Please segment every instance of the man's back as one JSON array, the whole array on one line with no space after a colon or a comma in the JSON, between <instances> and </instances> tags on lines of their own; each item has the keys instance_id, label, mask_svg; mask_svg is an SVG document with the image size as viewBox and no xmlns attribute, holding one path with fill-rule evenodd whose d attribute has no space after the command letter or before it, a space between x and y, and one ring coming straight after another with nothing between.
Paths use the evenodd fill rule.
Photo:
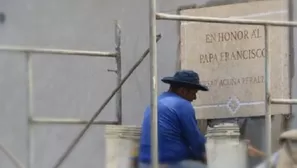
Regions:
<instances>
[{"instance_id":1,"label":"man's back","mask_svg":"<svg viewBox=\"0 0 297 168\"><path fill-rule=\"evenodd\" d=\"M159 135L158 133L159 147L159 161L162 163L166 163L175 162L195 157L190 149L190 142L188 142L189 136L185 134L189 133L184 130L186 126L184 121L183 116L190 116L190 119L195 120L194 112L191 108L193 108L190 102L180 97L174 93L169 92L165 92L159 96L158 101L158 127ZM147 108L144 115L144 119L142 125L142 135L141 139L140 146L139 158L141 162L148 163L151 161L151 145L150 141L151 139L150 135L151 131L150 120L150 108ZM203 146L205 140L203 136L201 136L201 142L195 142L198 143L203 143ZM197 132L193 132L194 135ZM191 110L187 110L190 108ZM197 137L193 137L194 139Z\"/></svg>"}]
</instances>

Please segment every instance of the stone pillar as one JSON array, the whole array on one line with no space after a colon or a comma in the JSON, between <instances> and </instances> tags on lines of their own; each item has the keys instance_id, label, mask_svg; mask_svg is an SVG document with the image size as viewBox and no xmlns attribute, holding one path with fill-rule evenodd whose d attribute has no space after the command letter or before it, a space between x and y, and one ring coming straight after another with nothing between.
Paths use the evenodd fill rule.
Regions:
<instances>
[{"instance_id":1,"label":"stone pillar","mask_svg":"<svg viewBox=\"0 0 297 168\"><path fill-rule=\"evenodd\" d=\"M107 125L105 129L106 151L106 168L129 168L133 167L134 161L134 157L137 156L139 142L140 136L141 128L137 126L117 125Z\"/></svg>"},{"instance_id":2,"label":"stone pillar","mask_svg":"<svg viewBox=\"0 0 297 168\"><path fill-rule=\"evenodd\" d=\"M222 124L216 125L212 128L209 127L206 135L207 139L206 148L208 168L219 168L223 167L234 168L247 168L247 145L245 141L241 141L239 137L240 137L239 128L237 124L227 123L229 124Z\"/></svg>"}]
</instances>

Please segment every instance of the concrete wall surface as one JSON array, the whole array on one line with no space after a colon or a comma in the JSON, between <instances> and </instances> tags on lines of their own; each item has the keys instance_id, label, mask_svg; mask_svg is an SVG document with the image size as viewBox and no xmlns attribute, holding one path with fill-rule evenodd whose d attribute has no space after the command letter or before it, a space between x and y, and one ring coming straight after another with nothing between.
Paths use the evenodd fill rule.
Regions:
<instances>
[{"instance_id":1,"label":"concrete wall surface","mask_svg":"<svg viewBox=\"0 0 297 168\"><path fill-rule=\"evenodd\" d=\"M149 42L148 33L148 1L130 0L121 1L115 0L28 0L24 1L18 0L0 0L0 12L5 13L6 19L4 23L0 23L0 45L36 46L46 48L76 49L114 51L114 20L118 19L122 29L122 71L124 75L148 46ZM34 104L33 117L45 117L78 118L89 119L102 103L116 85L116 75L106 70L116 68L115 60L110 58L70 57L57 57L44 54L33 54ZM28 152L27 93L26 88L27 81L25 53L0 52L0 142L8 149L28 168ZM32 138L34 145L32 149L33 154L31 168L51 168L81 129L83 125L38 125L33 127ZM140 125L143 111L150 100L149 59L146 59L139 67L123 87L123 124L129 124ZM104 167L105 144L104 139L104 126L93 126L64 163L62 168L79 168L84 167L93 168ZM158 21L158 33L162 33L163 38L158 44L158 69L159 78L168 75L172 75L176 68L178 52L178 35L177 22L163 21ZM210 1L204 0L172 0L170 1L158 1L158 11L170 13L176 13L178 7L182 5L197 4L203 4ZM250 132L259 131L251 136L252 141L259 147L263 146L262 139L264 124L261 119L251 121L249 128ZM115 120L115 103L114 98L98 118L98 120ZM0 168L15 168L4 154L0 152ZM159 82L159 92L163 91L168 87Z\"/></svg>"},{"instance_id":2,"label":"concrete wall surface","mask_svg":"<svg viewBox=\"0 0 297 168\"><path fill-rule=\"evenodd\" d=\"M42 0L1 0L0 5L0 11L6 13L6 21L0 25L0 45L13 45L36 46L46 48L53 48L114 51L114 20L118 19L122 29L122 70L124 75L136 61L148 46L149 42L148 33L148 1L130 0L126 1L108 0L54 0L50 1ZM70 57L53 57L43 54L33 54L34 86L34 109L33 116L44 117L71 117L89 119L110 93L116 84L116 75L106 70L116 68L115 60L110 58ZM27 107L26 86L27 78L25 69L26 61L23 53L15 53L1 52L0 63L0 126L0 142L13 153L27 167L27 158L28 154L27 143ZM51 168L62 153L82 128L82 126L48 125L39 125L33 127L33 164L31 168ZM150 101L149 59L146 59L123 87L123 124L140 124L143 110ZM105 144L104 139L104 126L93 126L66 161L62 167L70 167L74 168L85 167L104 167ZM158 45L158 55L159 76L171 75L176 68L178 38L176 22L158 22L158 32L163 34L163 38ZM189 0L185 1L158 1L158 11L176 13L177 7L184 4L202 3L206 1ZM97 120L115 120L115 103L114 99L99 116ZM11 168L15 167L0 151L0 167ZM160 92L165 89L166 85L159 83Z\"/></svg>"}]
</instances>

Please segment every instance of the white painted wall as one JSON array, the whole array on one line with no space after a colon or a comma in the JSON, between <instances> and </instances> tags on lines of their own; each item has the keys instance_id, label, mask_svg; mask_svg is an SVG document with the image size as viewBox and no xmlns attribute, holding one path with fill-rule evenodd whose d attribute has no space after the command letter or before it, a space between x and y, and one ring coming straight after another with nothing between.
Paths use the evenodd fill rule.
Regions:
<instances>
[{"instance_id":1,"label":"white painted wall","mask_svg":"<svg viewBox=\"0 0 297 168\"><path fill-rule=\"evenodd\" d=\"M20 45L53 48L96 50L110 51L114 50L114 20L119 19L122 29L123 74L125 74L148 46L148 1L128 0L124 1L110 0L50 0L1 0L0 5L0 11L6 13L6 22L0 25L0 45ZM44 55L33 55L34 81L34 116L51 117L74 117L88 119L99 107L107 96L115 86L115 74L106 71L116 66L113 59L71 57L48 57ZM26 95L26 79L24 54L0 52L0 141L10 150L26 165L28 152L27 146ZM81 126L52 126L34 126L34 155L32 168L50 168L82 128ZM149 102L149 62L147 58L123 87L123 100L124 124L140 124L143 110ZM91 128L65 163L63 167L79 168L84 166L89 168L103 167L105 148L103 133L103 126L96 126ZM158 62L160 78L165 75L170 75L174 72L176 64L178 39L176 22L158 22L158 32L162 33L163 38L158 45L158 51L159 57ZM159 1L158 6L159 11L175 13L178 6L184 4L201 3L205 1L190 0L184 1L174 0L172 1ZM115 119L114 99L98 118L111 120ZM0 167L10 168L14 167L4 155L0 152ZM166 85L159 83L160 92L165 89Z\"/></svg>"}]
</instances>

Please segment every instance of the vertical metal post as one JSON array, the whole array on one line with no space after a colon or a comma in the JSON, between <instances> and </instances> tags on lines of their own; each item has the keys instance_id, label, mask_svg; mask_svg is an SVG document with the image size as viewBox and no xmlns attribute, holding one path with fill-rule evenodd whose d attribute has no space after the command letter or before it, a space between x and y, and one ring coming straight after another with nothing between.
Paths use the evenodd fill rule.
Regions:
<instances>
[{"instance_id":1,"label":"vertical metal post","mask_svg":"<svg viewBox=\"0 0 297 168\"><path fill-rule=\"evenodd\" d=\"M28 139L27 138L28 152L28 164L27 168L32 168L33 166L33 153L34 151L32 150L33 144L32 137L32 125L30 121L33 111L33 82L32 62L31 57L29 52L25 52L26 62L27 81L27 107L28 131L28 135L27 133Z\"/></svg>"},{"instance_id":2,"label":"vertical metal post","mask_svg":"<svg viewBox=\"0 0 297 168\"><path fill-rule=\"evenodd\" d=\"M150 62L151 74L150 72L151 78L151 82L150 80L151 88L151 149L152 167L154 168L158 168L158 126L157 105L157 93L158 95L157 88L157 55L156 48L157 50L156 41L156 0L150 0L149 9L149 24L150 54Z\"/></svg>"},{"instance_id":3,"label":"vertical metal post","mask_svg":"<svg viewBox=\"0 0 297 168\"><path fill-rule=\"evenodd\" d=\"M265 67L264 65L265 69L265 123L266 141L266 168L271 168L271 164L270 160L271 154L271 113L270 104L271 106L270 99L270 90L271 92L270 85L270 69L271 71L270 64L270 60L269 49L270 51L269 42L269 29L268 25L264 25L265 43Z\"/></svg>"},{"instance_id":4,"label":"vertical metal post","mask_svg":"<svg viewBox=\"0 0 297 168\"><path fill-rule=\"evenodd\" d=\"M121 31L120 27L118 23L118 21L116 21L115 24L115 41L116 47L115 49L117 54L116 57L117 71L116 69L117 77L117 86L119 86L121 82L122 76L121 59ZM122 125L122 89L120 88L117 93L116 96L116 112L117 120L118 124Z\"/></svg>"},{"instance_id":5,"label":"vertical metal post","mask_svg":"<svg viewBox=\"0 0 297 168\"><path fill-rule=\"evenodd\" d=\"M290 63L289 68L289 72L290 78L293 78L294 74L294 42L294 31L295 27L294 27L288 26L290 27L285 27L288 28L288 39L289 61ZM294 4L293 0L288 0L288 21L294 21ZM292 80L290 83L290 98L292 98ZM292 106L291 107L292 109Z\"/></svg>"},{"instance_id":6,"label":"vertical metal post","mask_svg":"<svg viewBox=\"0 0 297 168\"><path fill-rule=\"evenodd\" d=\"M289 46L291 50L289 50L290 52L290 68L291 76L290 76L292 80L291 81L291 98L296 97L297 95L297 84L297 78L295 70L296 70L297 62L297 58L296 60L297 55L296 48L297 50L296 43L297 35L297 31L296 27L290 27L289 30ZM297 4L296 0L289 0L289 8L288 6L289 12L289 21L296 21L297 17ZM291 109L292 109L291 113L293 117L290 118L290 128L292 129L296 129L297 127L297 122L296 118L297 112L297 106L295 105L290 105Z\"/></svg>"},{"instance_id":7,"label":"vertical metal post","mask_svg":"<svg viewBox=\"0 0 297 168\"><path fill-rule=\"evenodd\" d=\"M289 88L290 90L289 95L290 93L289 97L291 100L294 96L292 95L294 94L293 91L294 73L295 75L294 68L294 61L295 57L294 46L294 31L295 27L286 27L288 30L288 48L289 64L288 68L289 76ZM293 21L294 19L294 4L293 0L288 0L288 19L289 21ZM291 117L293 114L293 106L291 105L289 105L290 113L285 119L284 126L285 128L283 129L287 129L289 127L291 119L292 119Z\"/></svg>"}]
</instances>

